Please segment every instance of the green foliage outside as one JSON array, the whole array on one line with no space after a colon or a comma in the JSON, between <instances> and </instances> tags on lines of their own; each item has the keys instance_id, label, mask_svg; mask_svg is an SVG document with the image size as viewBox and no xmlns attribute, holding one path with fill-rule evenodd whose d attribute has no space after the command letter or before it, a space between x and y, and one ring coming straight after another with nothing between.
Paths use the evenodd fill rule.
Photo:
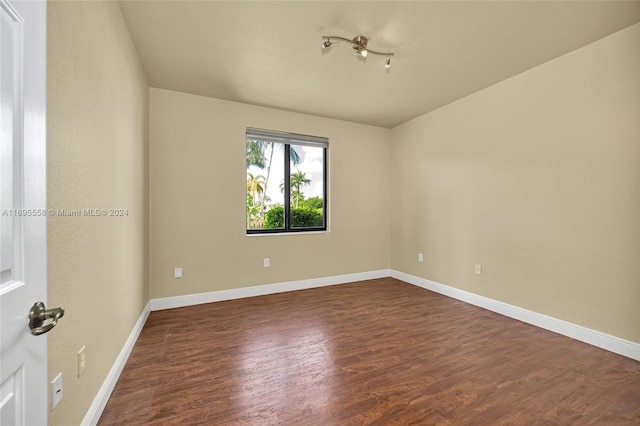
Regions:
<instances>
[{"instance_id":1,"label":"green foliage outside","mask_svg":"<svg viewBox=\"0 0 640 426\"><path fill-rule=\"evenodd\" d=\"M323 224L323 218L322 209L295 208L291 208L291 224L292 228L298 228L321 227ZM265 219L264 229L280 229L284 228L284 206L275 206L266 212Z\"/></svg>"},{"instance_id":2,"label":"green foliage outside","mask_svg":"<svg viewBox=\"0 0 640 426\"><path fill-rule=\"evenodd\" d=\"M299 207L302 209L320 209L320 211L322 211L324 207L324 200L320 197L313 197L306 200L302 200Z\"/></svg>"}]
</instances>

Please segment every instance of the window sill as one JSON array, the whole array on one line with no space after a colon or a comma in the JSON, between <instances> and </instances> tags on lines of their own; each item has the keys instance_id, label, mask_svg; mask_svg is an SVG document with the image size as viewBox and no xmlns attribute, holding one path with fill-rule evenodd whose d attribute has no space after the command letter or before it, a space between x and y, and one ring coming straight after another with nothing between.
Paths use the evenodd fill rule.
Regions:
<instances>
[{"instance_id":1,"label":"window sill","mask_svg":"<svg viewBox=\"0 0 640 426\"><path fill-rule=\"evenodd\" d=\"M306 235L310 235L327 234L331 232L328 230L324 230L320 231L310 231L298 232L264 233L249 234L245 234L246 237L264 237L285 236Z\"/></svg>"}]
</instances>

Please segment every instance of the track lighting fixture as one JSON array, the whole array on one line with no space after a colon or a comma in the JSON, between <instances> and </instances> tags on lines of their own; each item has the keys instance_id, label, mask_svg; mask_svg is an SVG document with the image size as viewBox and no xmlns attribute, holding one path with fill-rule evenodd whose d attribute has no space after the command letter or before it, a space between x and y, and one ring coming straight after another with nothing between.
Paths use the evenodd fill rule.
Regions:
<instances>
[{"instance_id":1,"label":"track lighting fixture","mask_svg":"<svg viewBox=\"0 0 640 426\"><path fill-rule=\"evenodd\" d=\"M346 38L338 36L323 36L323 41L321 45L322 49L330 47L333 45L332 39L337 40L345 41L351 44L352 48L356 51L357 54L364 58L366 58L369 53L376 55L386 56L385 64L385 68L389 69L391 65L390 58L394 54L389 51L385 53L376 51L371 49L367 47L368 41L366 37L358 35L354 39L350 40Z\"/></svg>"}]
</instances>

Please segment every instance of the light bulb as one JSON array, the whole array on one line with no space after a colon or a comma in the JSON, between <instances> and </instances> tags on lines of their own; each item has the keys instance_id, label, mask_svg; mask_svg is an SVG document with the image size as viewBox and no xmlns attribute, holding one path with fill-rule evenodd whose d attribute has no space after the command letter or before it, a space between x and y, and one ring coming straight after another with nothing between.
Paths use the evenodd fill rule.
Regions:
<instances>
[{"instance_id":1,"label":"light bulb","mask_svg":"<svg viewBox=\"0 0 640 426\"><path fill-rule=\"evenodd\" d=\"M360 51L361 56L365 58L367 57L368 51L366 49L362 49L361 53Z\"/></svg>"},{"instance_id":2,"label":"light bulb","mask_svg":"<svg viewBox=\"0 0 640 426\"><path fill-rule=\"evenodd\" d=\"M390 67L390 56L387 56L386 59L385 64L385 68L389 69Z\"/></svg>"}]
</instances>

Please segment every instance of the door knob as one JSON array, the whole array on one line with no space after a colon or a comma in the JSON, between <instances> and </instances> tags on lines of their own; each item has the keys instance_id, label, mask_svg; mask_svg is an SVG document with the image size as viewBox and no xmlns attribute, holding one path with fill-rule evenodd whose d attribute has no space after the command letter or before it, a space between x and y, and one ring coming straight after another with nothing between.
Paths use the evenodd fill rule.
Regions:
<instances>
[{"instance_id":1,"label":"door knob","mask_svg":"<svg viewBox=\"0 0 640 426\"><path fill-rule=\"evenodd\" d=\"M29 314L29 326L32 335L37 336L46 333L56 326L59 319L64 316L64 310L62 307L50 309L47 310L43 302L36 302L32 307ZM51 320L50 322L45 325L46 320Z\"/></svg>"}]
</instances>

